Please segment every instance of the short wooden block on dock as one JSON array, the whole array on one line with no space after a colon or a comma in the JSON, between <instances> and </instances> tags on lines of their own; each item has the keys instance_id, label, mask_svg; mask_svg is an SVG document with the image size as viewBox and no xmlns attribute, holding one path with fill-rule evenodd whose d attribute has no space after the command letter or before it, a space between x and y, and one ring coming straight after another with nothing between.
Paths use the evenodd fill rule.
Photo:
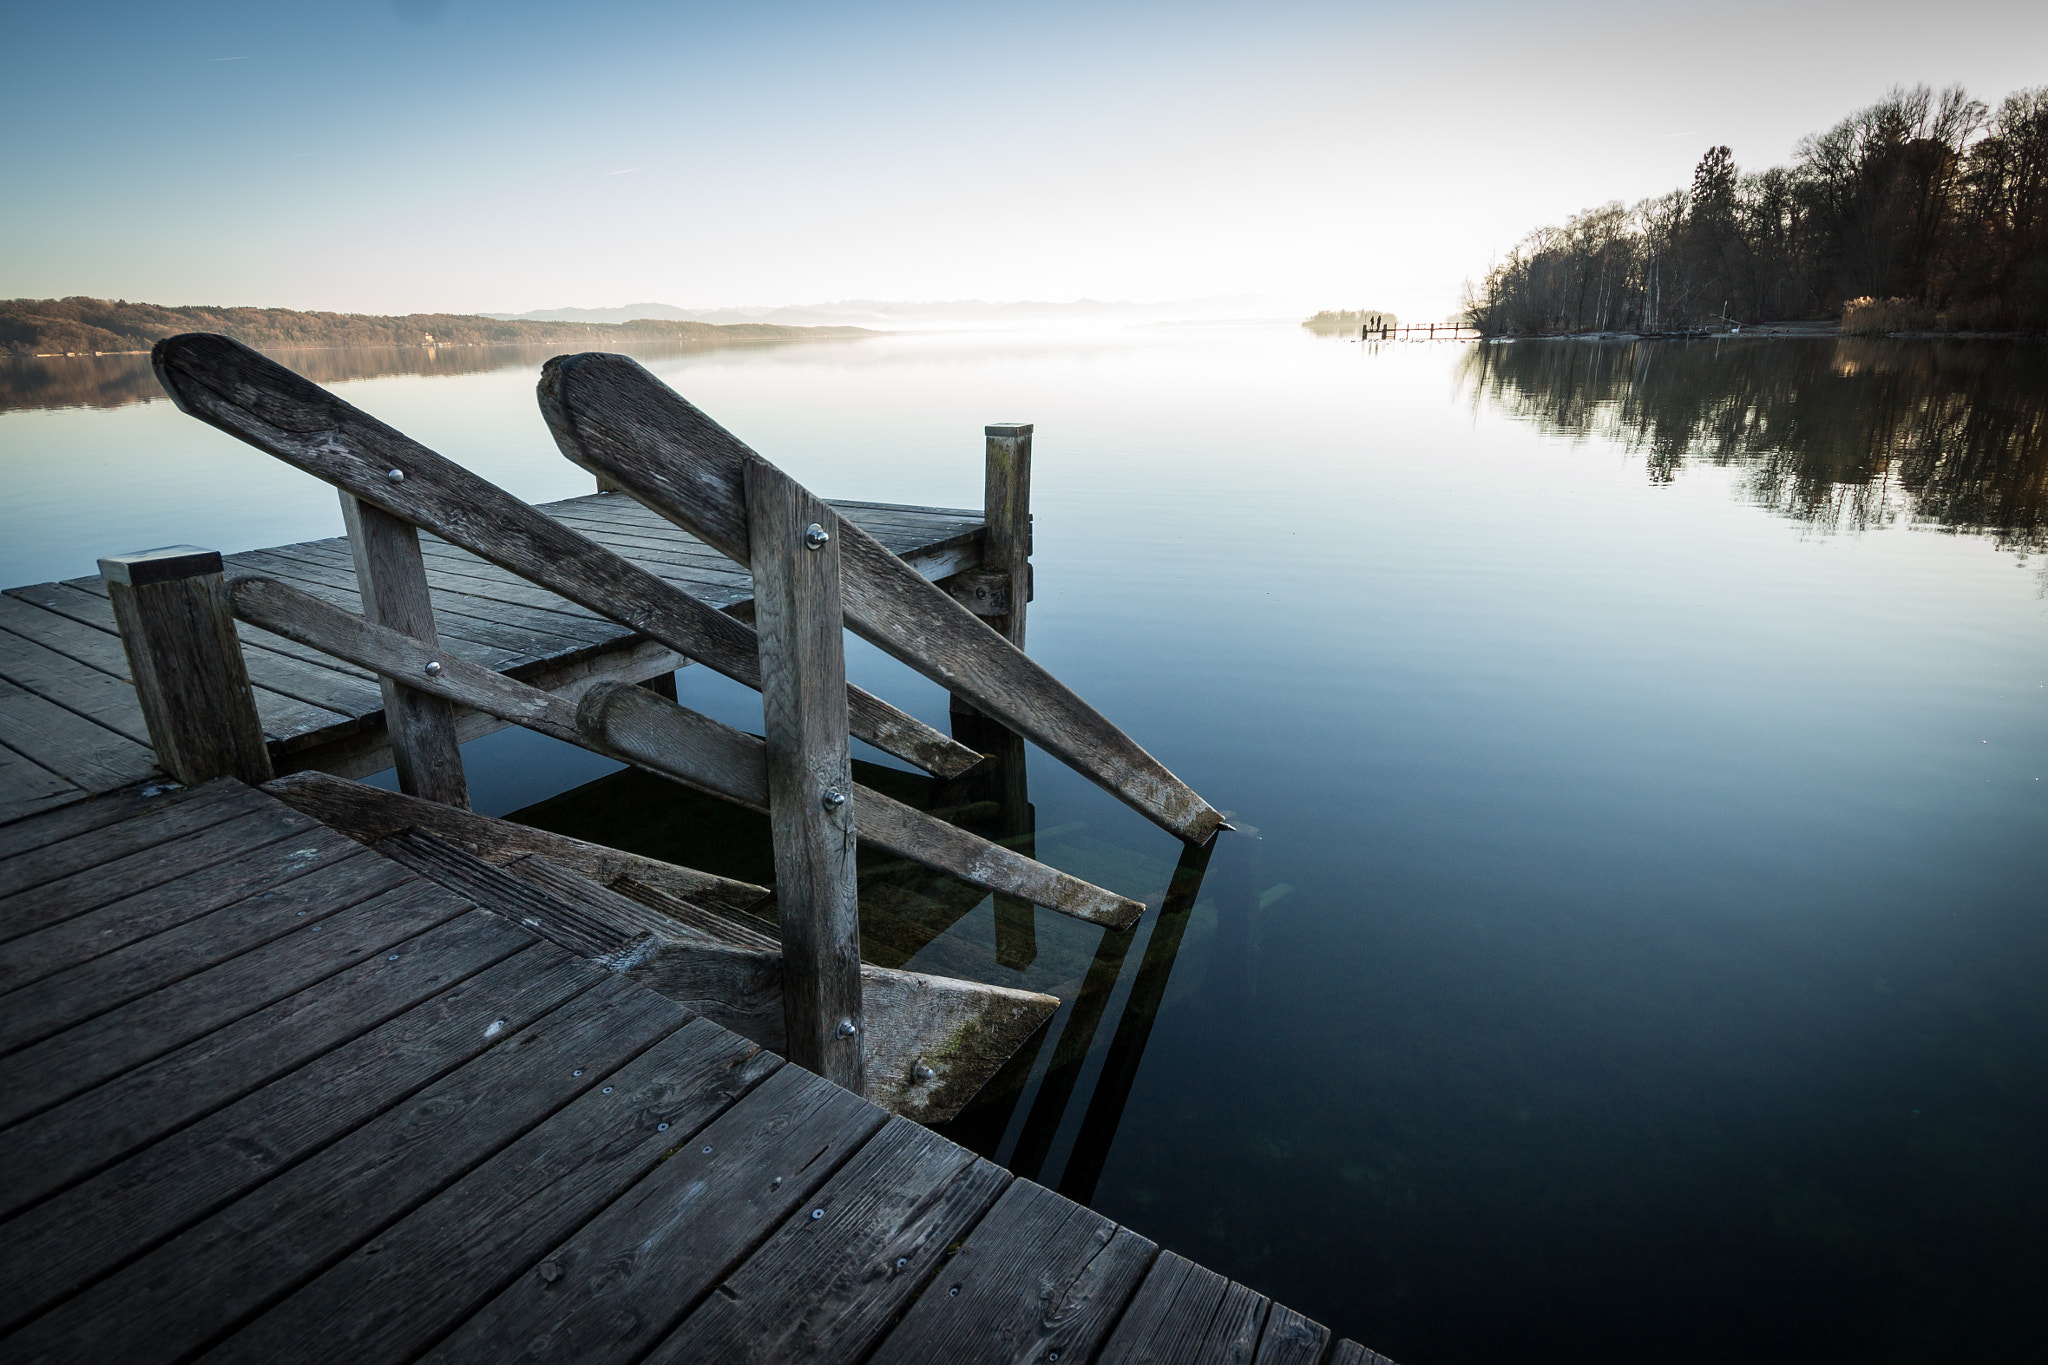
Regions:
<instances>
[{"instance_id":1,"label":"short wooden block on dock","mask_svg":"<svg viewBox=\"0 0 2048 1365\"><path fill-rule=\"evenodd\" d=\"M10 1362L295 1361L1044 1361L1370 1362L1379 1359L1303 1318L780 1058L682 1006L535 934L480 881L465 896L232 778L191 789L133 788L0 824L0 1266L0 1347Z\"/></svg>"}]
</instances>

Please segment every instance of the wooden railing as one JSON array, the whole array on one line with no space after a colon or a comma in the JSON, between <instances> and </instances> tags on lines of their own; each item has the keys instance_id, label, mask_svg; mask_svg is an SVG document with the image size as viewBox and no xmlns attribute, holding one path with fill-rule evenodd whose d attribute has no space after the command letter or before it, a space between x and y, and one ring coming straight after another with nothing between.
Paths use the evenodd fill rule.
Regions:
<instances>
[{"instance_id":1,"label":"wooden railing","mask_svg":"<svg viewBox=\"0 0 2048 1365\"><path fill-rule=\"evenodd\" d=\"M453 716L464 706L587 748L769 814L773 832L788 1056L851 1089L862 1090L862 998L854 850L863 839L993 892L1124 932L1144 906L853 783L849 737L857 736L943 777L965 773L982 755L845 682L842 628L851 627L942 684L965 706L1032 738L1184 839L1203 844L1223 822L1217 811L1020 650L1029 585L1029 426L988 428L988 544L983 569L943 590L627 359L597 355L552 360L541 383L542 410L567 455L745 565L754 577L754 626L749 628L243 346L221 337L190 335L158 343L154 363L180 408L338 487L364 608L360 616L261 574L225 578L219 555L187 547L101 561L159 760L180 781L270 777L268 756L233 629L237 618L375 672L400 786L406 794L464 808L468 798ZM419 535L422 528L762 691L764 737L747 735L628 682L603 682L570 699L446 654L438 641Z\"/></svg>"}]
</instances>

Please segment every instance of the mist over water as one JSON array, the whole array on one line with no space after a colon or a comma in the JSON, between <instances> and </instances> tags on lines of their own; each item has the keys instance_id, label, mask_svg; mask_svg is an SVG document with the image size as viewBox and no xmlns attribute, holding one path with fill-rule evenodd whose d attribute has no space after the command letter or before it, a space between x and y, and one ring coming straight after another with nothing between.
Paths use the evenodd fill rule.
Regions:
<instances>
[{"instance_id":1,"label":"mist over water","mask_svg":"<svg viewBox=\"0 0 2048 1365\"><path fill-rule=\"evenodd\" d=\"M983 424L1035 421L1033 654L1243 826L1201 860L1053 760L1028 758L1037 856L1154 907L1128 941L1042 911L1024 923L945 880L869 861L863 879L864 942L877 960L1050 991L1067 1002L1048 1033L953 1126L955 1137L1410 1365L1502 1360L1997 1358L2037 1344L2048 1277L2048 997L2048 606L2039 569L2048 447L2048 349L2018 345L1841 341L1361 346L1288 327L945 335L640 356L656 373L796 477L827 496L978 506ZM9 585L90 572L95 555L185 540L229 551L339 532L333 491L153 401L102 406L83 370L62 378L67 404L0 411L0 579ZM533 736L507 731L466 746L476 807L759 881L766 823ZM590 491L554 450L532 399L539 353L410 367L286 356L363 408L533 501ZM852 680L943 726L946 698L892 661L850 639ZM678 675L684 703L757 730L758 697L694 667ZM862 778L929 805L945 794L878 761ZM146 394L124 359L103 392Z\"/></svg>"}]
</instances>

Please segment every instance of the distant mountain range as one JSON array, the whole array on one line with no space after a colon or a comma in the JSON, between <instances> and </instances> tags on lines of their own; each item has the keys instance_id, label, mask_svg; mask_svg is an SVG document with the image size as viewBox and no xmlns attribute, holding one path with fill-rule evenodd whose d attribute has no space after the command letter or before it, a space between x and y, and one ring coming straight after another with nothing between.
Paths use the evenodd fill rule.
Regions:
<instances>
[{"instance_id":1,"label":"distant mountain range","mask_svg":"<svg viewBox=\"0 0 2048 1365\"><path fill-rule=\"evenodd\" d=\"M1253 296L1220 296L1211 298L1154 303L1081 299L1066 302L958 300L944 301L892 301L857 299L815 304L768 307L690 309L654 301L609 308L553 308L516 314L492 313L485 316L511 321L549 321L606 324L648 319L728 325L752 323L791 326L847 325L888 329L922 329L1040 324L1067 321L1123 321L1133 323L1164 321L1242 319L1271 312L1269 301Z\"/></svg>"}]
</instances>

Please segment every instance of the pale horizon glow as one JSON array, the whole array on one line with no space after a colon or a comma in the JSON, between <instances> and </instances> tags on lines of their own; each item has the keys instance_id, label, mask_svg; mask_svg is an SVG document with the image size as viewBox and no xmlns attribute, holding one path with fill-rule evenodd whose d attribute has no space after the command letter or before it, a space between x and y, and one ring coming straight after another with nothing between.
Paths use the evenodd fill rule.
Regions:
<instances>
[{"instance_id":1,"label":"pale horizon glow","mask_svg":"<svg viewBox=\"0 0 2048 1365\"><path fill-rule=\"evenodd\" d=\"M479 0L402 0L391 5L46 7L11 17L0 103L18 131L1 154L0 296L111 296L169 304L254 305L364 312L504 312L656 302L701 309L876 300L1244 300L1243 316L1364 306L1425 320L1448 314L1460 287L1531 228L1612 199L1629 201L1685 184L1705 147L1726 142L1746 169L1786 161L1797 141L1900 84L1961 82L1986 102L2048 79L2048 6L1752 3L1670 13L1601 1L1553 6L1310 4L1003 8L482 4Z\"/></svg>"}]
</instances>

